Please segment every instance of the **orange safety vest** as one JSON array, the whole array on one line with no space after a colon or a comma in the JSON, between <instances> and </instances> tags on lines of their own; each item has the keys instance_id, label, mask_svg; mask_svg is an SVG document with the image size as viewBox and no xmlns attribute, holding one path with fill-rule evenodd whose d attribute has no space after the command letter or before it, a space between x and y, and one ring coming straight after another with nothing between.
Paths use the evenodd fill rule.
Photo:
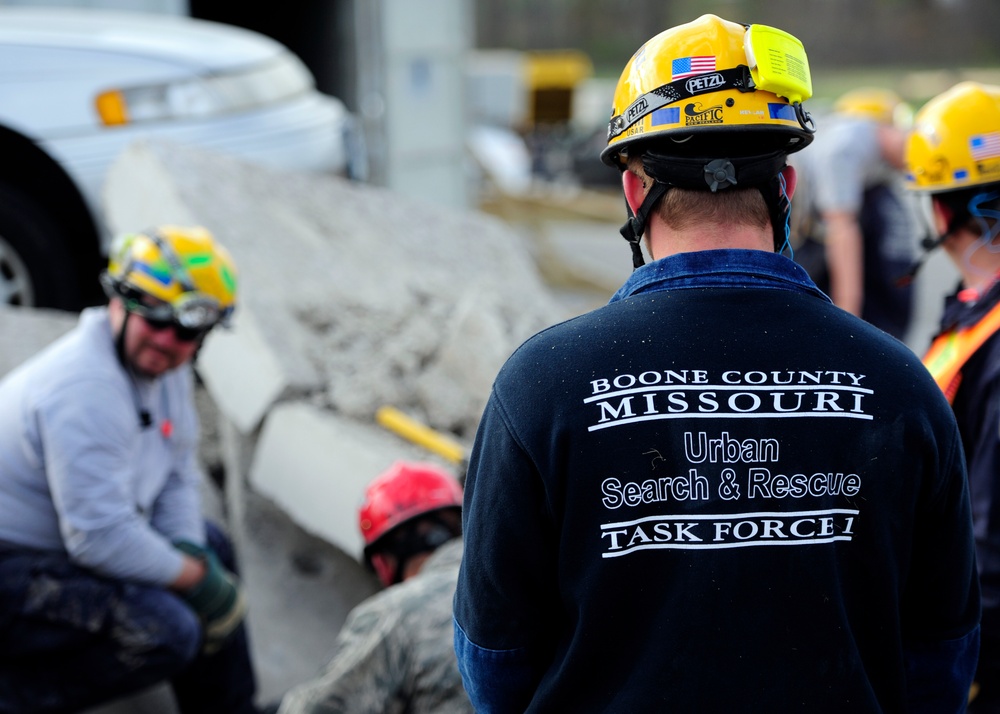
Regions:
<instances>
[{"instance_id":1,"label":"orange safety vest","mask_svg":"<svg viewBox=\"0 0 1000 714\"><path fill-rule=\"evenodd\" d=\"M995 333L1000 329L1000 303L998 303L973 326L944 333L935 338L922 361L944 393L949 403L953 401L962 379L961 370L970 357Z\"/></svg>"}]
</instances>

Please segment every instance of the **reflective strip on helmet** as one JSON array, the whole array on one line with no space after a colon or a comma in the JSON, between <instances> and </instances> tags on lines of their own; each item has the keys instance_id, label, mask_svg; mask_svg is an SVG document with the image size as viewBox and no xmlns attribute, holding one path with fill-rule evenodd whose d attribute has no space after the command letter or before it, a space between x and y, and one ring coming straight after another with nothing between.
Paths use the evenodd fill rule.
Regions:
<instances>
[{"instance_id":1,"label":"reflective strip on helmet","mask_svg":"<svg viewBox=\"0 0 1000 714\"><path fill-rule=\"evenodd\" d=\"M743 64L733 68L701 74L673 81L656 88L640 96L619 115L610 120L608 132L608 140L614 139L624 133L633 125L652 112L665 106L703 93L734 89L743 92L750 92L756 89L748 67Z\"/></svg>"},{"instance_id":2,"label":"reflective strip on helmet","mask_svg":"<svg viewBox=\"0 0 1000 714\"><path fill-rule=\"evenodd\" d=\"M196 289L187 270L183 265L178 255L169 242L162 237L159 233L154 231L149 234L149 236L160 250L161 254L171 267L173 276L181 286L184 292L190 292Z\"/></svg>"}]
</instances>

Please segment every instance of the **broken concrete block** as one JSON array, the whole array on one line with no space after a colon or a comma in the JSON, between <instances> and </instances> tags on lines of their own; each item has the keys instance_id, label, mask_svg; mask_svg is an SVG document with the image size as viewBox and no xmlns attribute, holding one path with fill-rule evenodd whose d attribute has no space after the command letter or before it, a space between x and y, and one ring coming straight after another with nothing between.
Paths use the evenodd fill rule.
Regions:
<instances>
[{"instance_id":1,"label":"broken concrete block","mask_svg":"<svg viewBox=\"0 0 1000 714\"><path fill-rule=\"evenodd\" d=\"M542 281L522 237L496 218L426 204L380 189L330 177L274 171L201 150L158 141L132 145L112 168L105 193L110 223L118 231L170 220L150 197L138 201L136 193L169 196L168 205L183 204L178 212L209 228L233 255L240 272L240 297L233 335L240 335L240 315L251 315L256 337L245 340L272 353L262 364L277 365L282 379L258 373L250 359L239 381L246 389L248 381L285 385L269 394L298 396L369 424L377 406L393 404L431 422L431 426L467 435L475 430L493 377L508 354L528 336L559 319L561 309ZM483 311L479 324L493 327L463 336L460 329L476 325L460 306L474 297ZM424 381L439 385L448 365L462 364L461 381L451 389L428 387ZM210 374L234 362L230 359L204 366L207 385L232 385L238 380ZM257 424L255 414L242 416L240 424ZM220 394L220 404L239 402ZM139 215L139 206L149 206L148 214Z\"/></svg>"},{"instance_id":2,"label":"broken concrete block","mask_svg":"<svg viewBox=\"0 0 1000 714\"><path fill-rule=\"evenodd\" d=\"M222 413L243 433L250 433L257 427L272 405L288 388L285 373L262 337L252 314L243 314L237 329L216 329L208 337L198 355L198 371Z\"/></svg>"},{"instance_id":3,"label":"broken concrete block","mask_svg":"<svg viewBox=\"0 0 1000 714\"><path fill-rule=\"evenodd\" d=\"M361 559L363 544L358 528L357 511L367 485L397 459L432 461L428 454L377 427L370 427L319 408L300 403L285 403L273 408L264 423L250 469L249 481L254 490L270 499L291 515L299 525L356 558Z\"/></svg>"}]
</instances>

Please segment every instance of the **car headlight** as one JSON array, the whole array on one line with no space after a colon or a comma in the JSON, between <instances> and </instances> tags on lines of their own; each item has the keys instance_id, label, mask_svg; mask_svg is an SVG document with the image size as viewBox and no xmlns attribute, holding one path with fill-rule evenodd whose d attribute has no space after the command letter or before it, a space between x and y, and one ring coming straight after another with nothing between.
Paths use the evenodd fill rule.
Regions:
<instances>
[{"instance_id":1,"label":"car headlight","mask_svg":"<svg viewBox=\"0 0 1000 714\"><path fill-rule=\"evenodd\" d=\"M200 76L164 84L109 89L99 94L94 101L100 121L107 126L126 125L140 122L200 118L257 107L286 99L313 89L314 83L311 74L297 57L289 52L271 61L248 69L228 73Z\"/></svg>"}]
</instances>

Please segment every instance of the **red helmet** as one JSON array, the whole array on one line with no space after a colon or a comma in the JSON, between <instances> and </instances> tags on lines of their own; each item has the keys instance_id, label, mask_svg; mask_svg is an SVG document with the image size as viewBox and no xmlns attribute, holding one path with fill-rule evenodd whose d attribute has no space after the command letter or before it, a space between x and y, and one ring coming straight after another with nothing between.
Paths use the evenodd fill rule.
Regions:
<instances>
[{"instance_id":1,"label":"red helmet","mask_svg":"<svg viewBox=\"0 0 1000 714\"><path fill-rule=\"evenodd\" d=\"M367 549L388 532L403 523L420 515L443 508L454 507L461 508L463 497L462 487L455 478L442 468L429 463L397 461L368 485L359 512L359 526Z\"/></svg>"}]
</instances>

